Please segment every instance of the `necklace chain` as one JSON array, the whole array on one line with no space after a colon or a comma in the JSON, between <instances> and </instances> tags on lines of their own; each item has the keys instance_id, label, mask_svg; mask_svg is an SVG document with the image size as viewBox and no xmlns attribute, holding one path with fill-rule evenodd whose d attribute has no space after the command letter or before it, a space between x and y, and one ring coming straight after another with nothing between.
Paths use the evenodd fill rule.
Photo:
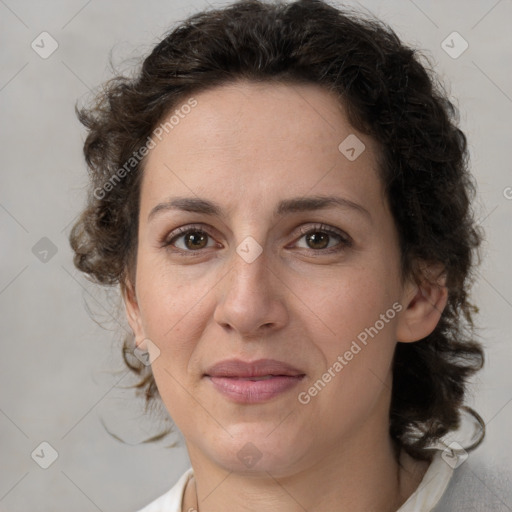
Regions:
<instances>
[{"instance_id":1,"label":"necklace chain","mask_svg":"<svg viewBox=\"0 0 512 512\"><path fill-rule=\"evenodd\" d=\"M193 507L187 509L185 512L199 512L198 500L197 489L195 482L195 478L193 476L192 479L188 481L193 485L193 491L192 493L194 498L194 503Z\"/></svg>"}]
</instances>

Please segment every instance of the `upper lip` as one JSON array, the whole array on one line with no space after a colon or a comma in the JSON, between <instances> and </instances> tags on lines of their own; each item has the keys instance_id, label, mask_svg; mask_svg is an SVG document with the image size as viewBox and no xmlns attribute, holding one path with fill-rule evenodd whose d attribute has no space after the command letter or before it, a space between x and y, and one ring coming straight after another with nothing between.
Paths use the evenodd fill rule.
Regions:
<instances>
[{"instance_id":1,"label":"upper lip","mask_svg":"<svg viewBox=\"0 0 512 512\"><path fill-rule=\"evenodd\" d=\"M204 375L216 377L259 377L271 375L290 376L304 376L303 372L289 364L284 362L272 359L262 359L250 362L246 362L239 359L232 359L219 362L208 368Z\"/></svg>"}]
</instances>

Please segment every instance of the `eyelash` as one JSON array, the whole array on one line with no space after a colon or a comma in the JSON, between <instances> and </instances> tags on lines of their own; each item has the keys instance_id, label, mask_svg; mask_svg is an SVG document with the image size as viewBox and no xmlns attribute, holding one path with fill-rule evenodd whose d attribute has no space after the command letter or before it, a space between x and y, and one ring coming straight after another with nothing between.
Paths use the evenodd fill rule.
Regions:
<instances>
[{"instance_id":1,"label":"eyelash","mask_svg":"<svg viewBox=\"0 0 512 512\"><path fill-rule=\"evenodd\" d=\"M311 254L320 255L317 253L330 254L341 251L353 245L351 238L343 232L322 224L317 224L306 228L304 227L299 230L302 236L298 240L309 234L321 232L338 238L340 243L335 246L327 249L307 249ZM180 238L189 233L196 233L198 232L206 234L208 237L213 238L202 225L189 225L178 228L162 239L160 245L172 252L180 254L184 256L196 256L201 255L203 249L193 250L185 250L177 248L171 249L172 245Z\"/></svg>"}]
</instances>

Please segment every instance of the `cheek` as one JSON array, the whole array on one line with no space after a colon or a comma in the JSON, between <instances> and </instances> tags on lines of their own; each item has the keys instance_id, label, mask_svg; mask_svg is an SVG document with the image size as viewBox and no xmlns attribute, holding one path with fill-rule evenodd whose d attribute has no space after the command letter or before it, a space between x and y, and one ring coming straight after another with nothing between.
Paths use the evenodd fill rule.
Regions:
<instances>
[{"instance_id":1,"label":"cheek","mask_svg":"<svg viewBox=\"0 0 512 512\"><path fill-rule=\"evenodd\" d=\"M179 428L192 429L191 425L187 426L186 419L191 415L196 418L200 413L199 409L192 414L190 397L196 383L189 371L189 367L192 355L204 329L205 309L207 302L207 288L201 280L186 278L176 269L157 261L142 257L139 261L137 276L137 294L144 333L158 348L159 354L152 364L152 372L161 397L171 417L177 421Z\"/></svg>"},{"instance_id":2,"label":"cheek","mask_svg":"<svg viewBox=\"0 0 512 512\"><path fill-rule=\"evenodd\" d=\"M348 339L354 339L367 328L372 326L391 308L389 316L391 320L397 315L392 306L399 296L398 281L396 276L390 269L374 263L335 270L329 280L317 281L314 286L309 286L304 300L309 304L314 315L322 321L326 328L325 332L330 334L329 345L333 345L332 341L338 339L345 344Z\"/></svg>"},{"instance_id":3,"label":"cheek","mask_svg":"<svg viewBox=\"0 0 512 512\"><path fill-rule=\"evenodd\" d=\"M320 336L309 333L322 355L324 367L309 381L319 382L316 388L326 395L319 401L327 403L331 400L340 407L357 407L351 401L356 397L367 404L382 390L383 382L388 379L396 341L395 330L397 315L402 306L396 301L399 296L396 276L389 268L387 273L383 265L376 263L368 266L354 267L337 273L329 284L309 291L307 300L326 328L321 330L326 334Z\"/></svg>"},{"instance_id":4,"label":"cheek","mask_svg":"<svg viewBox=\"0 0 512 512\"><path fill-rule=\"evenodd\" d=\"M191 279L184 279L179 272L172 268L167 268L160 263L142 258L137 269L137 295L143 328L146 336L159 346L160 352L181 352L185 350L189 342L194 336L196 330L200 328L199 315L208 288L206 283Z\"/></svg>"},{"instance_id":5,"label":"cheek","mask_svg":"<svg viewBox=\"0 0 512 512\"><path fill-rule=\"evenodd\" d=\"M394 349L396 345L395 331L396 311L389 302L369 299L365 302L357 302L356 296L349 294L348 290L339 294L337 307L325 312L330 320L331 328L336 334L317 338L315 342L322 357L323 365L319 366L300 390L299 402L308 424L314 433L316 426L316 418L330 418L332 429L336 432L342 422L347 429L359 428L378 408L381 413L386 414L376 404L386 404L391 392L391 374Z\"/></svg>"}]
</instances>

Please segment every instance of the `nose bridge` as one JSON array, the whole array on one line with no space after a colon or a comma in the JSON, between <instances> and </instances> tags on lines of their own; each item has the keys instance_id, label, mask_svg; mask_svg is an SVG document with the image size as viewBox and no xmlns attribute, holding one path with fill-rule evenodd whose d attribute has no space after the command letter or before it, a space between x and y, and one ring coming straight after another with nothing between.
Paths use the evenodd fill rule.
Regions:
<instances>
[{"instance_id":1,"label":"nose bridge","mask_svg":"<svg viewBox=\"0 0 512 512\"><path fill-rule=\"evenodd\" d=\"M260 274L264 277L265 271L268 271L267 265L269 259L267 254L269 245L267 241L272 222L263 215L263 200L258 203L253 201L238 205L234 212L238 219L233 226L234 246L234 250L230 263L233 267L234 272L239 274L244 280ZM259 212L255 217L254 212Z\"/></svg>"},{"instance_id":2,"label":"nose bridge","mask_svg":"<svg viewBox=\"0 0 512 512\"><path fill-rule=\"evenodd\" d=\"M251 299L255 301L264 299L268 300L267 296L271 290L269 284L271 271L268 265L268 255L264 247L266 244L262 245L253 236L246 236L235 247L230 259L231 271L228 280L228 288L227 292L238 300L246 301Z\"/></svg>"},{"instance_id":3,"label":"nose bridge","mask_svg":"<svg viewBox=\"0 0 512 512\"><path fill-rule=\"evenodd\" d=\"M233 226L234 232L234 250L230 263L233 267L233 274L230 278L238 282L236 286L248 287L247 291L255 291L257 287L261 288L260 292L270 291L268 287L272 272L269 267L272 252L269 241L270 233L273 225L272 218L265 216L265 199L262 195L259 202L252 201L241 204L237 210L238 216L238 222Z\"/></svg>"},{"instance_id":4,"label":"nose bridge","mask_svg":"<svg viewBox=\"0 0 512 512\"><path fill-rule=\"evenodd\" d=\"M286 311L281 299L276 282L276 275L271 269L269 263L269 256L263 245L258 242L255 237L250 235L242 238L240 242L234 248L229 260L230 270L221 289L221 296L217 305L214 317L217 322L225 327L229 326L244 335L256 334L262 325L282 326L286 320Z\"/></svg>"}]
</instances>

